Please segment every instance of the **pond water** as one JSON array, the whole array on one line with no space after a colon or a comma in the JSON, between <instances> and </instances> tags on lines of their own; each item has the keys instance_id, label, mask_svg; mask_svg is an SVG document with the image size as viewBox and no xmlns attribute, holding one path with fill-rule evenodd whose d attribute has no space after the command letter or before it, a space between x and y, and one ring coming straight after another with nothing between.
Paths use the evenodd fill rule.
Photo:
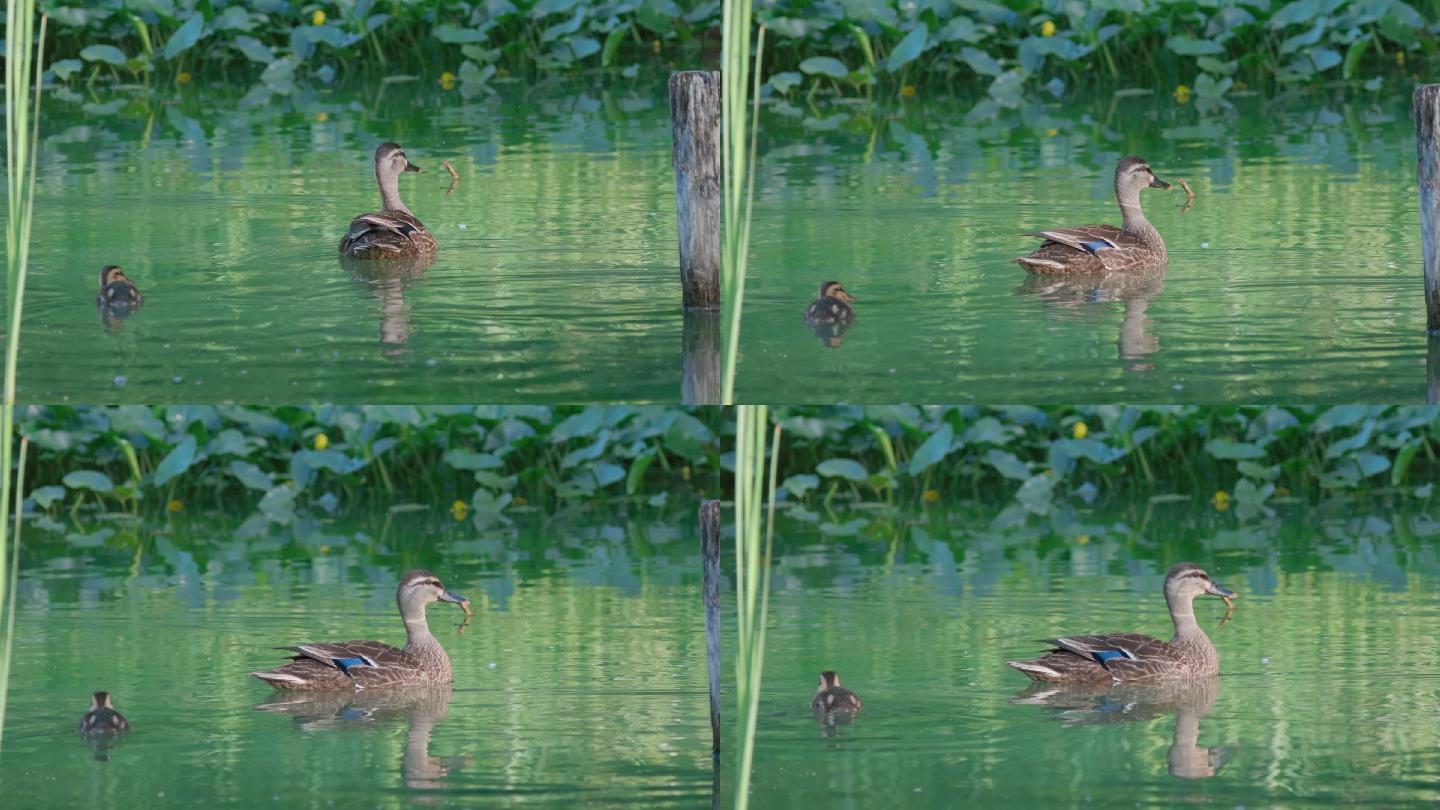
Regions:
<instances>
[{"instance_id":1,"label":"pond water","mask_svg":"<svg viewBox=\"0 0 1440 810\"><path fill-rule=\"evenodd\" d=\"M1410 88L1393 87L1379 94L1236 97L1232 109L1204 112L1165 96L1102 96L986 113L965 100L927 98L905 103L772 103L762 112L755 209L737 391L739 401L925 401L968 396L984 402L1124 402L1425 401L1426 349ZM1120 220L1111 182L1118 158L1143 155L1163 180L1187 179L1197 198L1186 211L1184 191L1145 191L1144 209L1166 240L1171 261L1165 274L1103 280L1030 277L1010 260L1040 245L1024 231ZM841 340L821 341L805 325L803 313L824 280L839 279L856 298L857 319Z\"/></svg>"},{"instance_id":2,"label":"pond water","mask_svg":"<svg viewBox=\"0 0 1440 810\"><path fill-rule=\"evenodd\" d=\"M355 806L611 806L641 800L648 806L696 806L713 793L694 513L601 506L554 515L517 513L515 526L485 529L415 514L366 516L281 536L235 541L238 517L210 516L124 528L103 544L89 538L97 526L80 525L66 538L37 530L27 531L22 558L16 647L0 777L0 792L28 807ZM461 612L448 604L431 605L428 622L454 661L453 690L410 694L275 692L246 673L285 663L277 645L358 638L404 641L393 595L401 571L426 566L472 602L477 616L461 635ZM113 746L91 745L75 729L96 689L109 689L132 724L129 734Z\"/></svg>"},{"instance_id":3,"label":"pond water","mask_svg":"<svg viewBox=\"0 0 1440 810\"><path fill-rule=\"evenodd\" d=\"M682 328L670 132L664 75L541 83L501 82L470 100L425 81L271 94L263 88L193 85L170 100L119 90L95 97L64 90L46 99L20 373L20 398L25 401L126 402L460 401L679 400ZM336 248L352 217L380 207L372 166L375 147L386 139L400 142L423 172L402 177L401 196L439 241L439 253L429 267L354 269L341 266ZM129 318L104 321L94 305L100 267L120 264L146 295L144 306ZM447 160L461 177L452 192Z\"/></svg>"},{"instance_id":4,"label":"pond water","mask_svg":"<svg viewBox=\"0 0 1440 810\"><path fill-rule=\"evenodd\" d=\"M935 509L919 514L868 510L782 519L779 525L756 748L752 807L1142 807L1294 807L1319 805L1430 806L1440 798L1440 526L1430 517L1359 504L1283 505L1275 516L1240 523L1234 513L1180 504L1143 504L1085 515L1059 526L991 528L993 512ZM1172 689L1040 690L1002 661L1039 655L1044 637L1129 630L1169 638L1171 627L1160 588L1167 567L1189 559L1239 594L1233 619L1220 630L1225 605L1213 598L1197 601L1196 615L1221 652L1219 681ZM807 709L820 671L831 668L864 700L864 709L850 725L821 726ZM725 791L733 787L733 758L726 757Z\"/></svg>"}]
</instances>

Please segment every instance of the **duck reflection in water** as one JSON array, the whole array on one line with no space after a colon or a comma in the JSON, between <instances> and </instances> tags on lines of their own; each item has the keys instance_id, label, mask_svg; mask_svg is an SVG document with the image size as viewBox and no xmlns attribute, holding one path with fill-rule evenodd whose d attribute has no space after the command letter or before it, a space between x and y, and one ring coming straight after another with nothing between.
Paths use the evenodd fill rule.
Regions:
<instances>
[{"instance_id":1,"label":"duck reflection in water","mask_svg":"<svg viewBox=\"0 0 1440 810\"><path fill-rule=\"evenodd\" d=\"M411 687L403 689L373 689L357 691L278 691L256 706L255 710L286 715L292 718L298 728L307 731L390 726L402 719L409 723L401 765L401 774L406 786L413 790L432 790L440 788L450 773L472 764L474 757L468 753L446 757L430 755L429 748L433 729L447 715L451 696L450 686L438 687Z\"/></svg>"},{"instance_id":2,"label":"duck reflection in water","mask_svg":"<svg viewBox=\"0 0 1440 810\"><path fill-rule=\"evenodd\" d=\"M1119 359L1126 362L1126 371L1149 372L1156 367L1152 357L1160 351L1159 338L1154 335L1154 323L1146 314L1150 303L1162 293L1167 268L1163 266L1149 270L1099 275L1061 276L1029 275L1015 290L1016 294L1041 299L1058 313L1065 313L1074 319L1104 318L1117 302L1124 308L1116 345ZM1089 307L1096 304L1107 305L1102 307Z\"/></svg>"},{"instance_id":3,"label":"duck reflection in water","mask_svg":"<svg viewBox=\"0 0 1440 810\"><path fill-rule=\"evenodd\" d=\"M1145 684L1064 684L1036 683L1012 699L1011 703L1047 706L1058 711L1059 718L1067 725L1095 725L1142 722L1173 714L1175 718L1171 742L1167 756L1169 774L1182 779L1205 779L1215 776L1225 765L1232 753L1229 746L1199 746L1200 720L1211 712L1218 697L1220 680L1214 677Z\"/></svg>"},{"instance_id":4,"label":"duck reflection in water","mask_svg":"<svg viewBox=\"0 0 1440 810\"><path fill-rule=\"evenodd\" d=\"M405 294L412 283L423 278L424 272L436 259L433 254L400 257L381 260L362 260L342 256L341 264L351 275L354 281L373 296L379 302L380 330L380 341L387 355L402 354L413 332L410 307L405 298Z\"/></svg>"}]
</instances>

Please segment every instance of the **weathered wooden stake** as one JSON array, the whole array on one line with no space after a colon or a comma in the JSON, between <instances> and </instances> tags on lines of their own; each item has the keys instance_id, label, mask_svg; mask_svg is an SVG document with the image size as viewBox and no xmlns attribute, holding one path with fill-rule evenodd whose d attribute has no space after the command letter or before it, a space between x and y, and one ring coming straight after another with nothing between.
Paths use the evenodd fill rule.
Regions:
<instances>
[{"instance_id":1,"label":"weathered wooden stake","mask_svg":"<svg viewBox=\"0 0 1440 810\"><path fill-rule=\"evenodd\" d=\"M721 88L719 72L685 71L670 75L669 89L673 142L673 168L675 176L683 301L685 309L718 309L721 304L720 282L721 278Z\"/></svg>"},{"instance_id":2,"label":"weathered wooden stake","mask_svg":"<svg viewBox=\"0 0 1440 810\"><path fill-rule=\"evenodd\" d=\"M700 534L703 563L703 597L705 616L710 715L712 734L712 757L718 766L720 751L720 613L719 598L720 564L720 501L708 500L701 504L699 511Z\"/></svg>"},{"instance_id":3,"label":"weathered wooden stake","mask_svg":"<svg viewBox=\"0 0 1440 810\"><path fill-rule=\"evenodd\" d=\"M1427 403L1433 405L1440 405L1440 337L1432 336L1428 342L1427 369Z\"/></svg>"},{"instance_id":4,"label":"weathered wooden stake","mask_svg":"<svg viewBox=\"0 0 1440 810\"><path fill-rule=\"evenodd\" d=\"M696 310L684 312L682 340L682 403L689 405L721 405L720 340L720 313L716 310Z\"/></svg>"},{"instance_id":5,"label":"weathered wooden stake","mask_svg":"<svg viewBox=\"0 0 1440 810\"><path fill-rule=\"evenodd\" d=\"M1430 336L1440 336L1440 84L1418 86L1413 95L1414 113L1417 136L1418 166L1417 173L1420 198L1421 234L1426 298L1427 326Z\"/></svg>"}]
</instances>

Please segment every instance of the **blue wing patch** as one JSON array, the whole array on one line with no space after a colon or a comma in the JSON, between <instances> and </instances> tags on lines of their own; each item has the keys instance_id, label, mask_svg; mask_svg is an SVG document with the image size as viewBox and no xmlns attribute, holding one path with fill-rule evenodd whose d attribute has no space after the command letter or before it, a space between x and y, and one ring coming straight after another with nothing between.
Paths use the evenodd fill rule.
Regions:
<instances>
[{"instance_id":1,"label":"blue wing patch","mask_svg":"<svg viewBox=\"0 0 1440 810\"><path fill-rule=\"evenodd\" d=\"M1123 650L1096 650L1091 652L1091 656L1103 667L1108 670L1110 661L1118 659L1125 660L1134 660L1135 656Z\"/></svg>"},{"instance_id":2,"label":"blue wing patch","mask_svg":"<svg viewBox=\"0 0 1440 810\"><path fill-rule=\"evenodd\" d=\"M361 666L367 666L371 665L364 658L358 657L352 657L350 658L336 658L332 659L333 663L348 675L351 668Z\"/></svg>"},{"instance_id":3,"label":"blue wing patch","mask_svg":"<svg viewBox=\"0 0 1440 810\"><path fill-rule=\"evenodd\" d=\"M1083 248L1092 255L1096 255L1100 250L1107 249L1112 249L1116 246L1108 240L1102 239L1094 239L1081 243Z\"/></svg>"}]
</instances>

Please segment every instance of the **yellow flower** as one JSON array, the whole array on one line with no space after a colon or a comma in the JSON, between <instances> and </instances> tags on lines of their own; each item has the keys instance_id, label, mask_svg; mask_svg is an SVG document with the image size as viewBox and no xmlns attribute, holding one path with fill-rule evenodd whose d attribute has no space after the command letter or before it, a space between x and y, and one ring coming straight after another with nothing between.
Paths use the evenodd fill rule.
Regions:
<instances>
[{"instance_id":1,"label":"yellow flower","mask_svg":"<svg viewBox=\"0 0 1440 810\"><path fill-rule=\"evenodd\" d=\"M1177 102L1182 104L1187 103L1191 96L1192 92L1188 86L1182 84L1177 87L1173 93L1173 96Z\"/></svg>"},{"instance_id":2,"label":"yellow flower","mask_svg":"<svg viewBox=\"0 0 1440 810\"><path fill-rule=\"evenodd\" d=\"M1222 512L1228 510L1231 501L1231 497L1225 490L1218 490L1212 498L1211 501L1215 509Z\"/></svg>"},{"instance_id":3,"label":"yellow flower","mask_svg":"<svg viewBox=\"0 0 1440 810\"><path fill-rule=\"evenodd\" d=\"M312 24L316 26L323 26L328 18L323 10L317 9L312 13L311 20Z\"/></svg>"},{"instance_id":4,"label":"yellow flower","mask_svg":"<svg viewBox=\"0 0 1440 810\"><path fill-rule=\"evenodd\" d=\"M1397 51L1395 55L1395 61L1398 66L1405 66L1405 55L1404 51Z\"/></svg>"},{"instance_id":5,"label":"yellow flower","mask_svg":"<svg viewBox=\"0 0 1440 810\"><path fill-rule=\"evenodd\" d=\"M934 503L940 501L940 493L934 489L926 489L923 494L923 501L926 503Z\"/></svg>"},{"instance_id":6,"label":"yellow flower","mask_svg":"<svg viewBox=\"0 0 1440 810\"><path fill-rule=\"evenodd\" d=\"M327 545L322 545L319 549L320 554L323 556L330 554L330 547Z\"/></svg>"},{"instance_id":7,"label":"yellow flower","mask_svg":"<svg viewBox=\"0 0 1440 810\"><path fill-rule=\"evenodd\" d=\"M914 85L907 85L901 86L899 93L901 98L911 98L915 96L917 91Z\"/></svg>"},{"instance_id":8,"label":"yellow flower","mask_svg":"<svg viewBox=\"0 0 1440 810\"><path fill-rule=\"evenodd\" d=\"M1079 545L1088 545L1091 539L1089 535L1084 534L1076 536L1076 543Z\"/></svg>"},{"instance_id":9,"label":"yellow flower","mask_svg":"<svg viewBox=\"0 0 1440 810\"><path fill-rule=\"evenodd\" d=\"M1052 37L1056 32L1056 26L1054 22L1050 20L1046 20L1042 23L1040 31L1042 37Z\"/></svg>"},{"instance_id":10,"label":"yellow flower","mask_svg":"<svg viewBox=\"0 0 1440 810\"><path fill-rule=\"evenodd\" d=\"M182 85L190 83L192 80L192 76L189 72L181 71L177 77L177 82Z\"/></svg>"},{"instance_id":11,"label":"yellow flower","mask_svg":"<svg viewBox=\"0 0 1440 810\"><path fill-rule=\"evenodd\" d=\"M453 89L455 81L455 75L449 71L445 71L440 75L439 82L443 89L448 90Z\"/></svg>"},{"instance_id":12,"label":"yellow flower","mask_svg":"<svg viewBox=\"0 0 1440 810\"><path fill-rule=\"evenodd\" d=\"M1048 137L1056 137L1059 133L1058 129L1054 128L1050 128L1045 131L1045 135Z\"/></svg>"},{"instance_id":13,"label":"yellow flower","mask_svg":"<svg viewBox=\"0 0 1440 810\"><path fill-rule=\"evenodd\" d=\"M652 49L654 53L658 55L661 51L661 43L659 39L654 39L656 40L652 40Z\"/></svg>"},{"instance_id":14,"label":"yellow flower","mask_svg":"<svg viewBox=\"0 0 1440 810\"><path fill-rule=\"evenodd\" d=\"M320 433L315 436L314 441L314 448L317 450L323 450L327 448L329 444L328 436L324 433Z\"/></svg>"},{"instance_id":15,"label":"yellow flower","mask_svg":"<svg viewBox=\"0 0 1440 810\"><path fill-rule=\"evenodd\" d=\"M686 465L681 468L682 480L689 481L691 477L691 471L690 466Z\"/></svg>"},{"instance_id":16,"label":"yellow flower","mask_svg":"<svg viewBox=\"0 0 1440 810\"><path fill-rule=\"evenodd\" d=\"M513 498L512 503L515 506L520 507L528 505L528 500L523 496L518 495Z\"/></svg>"},{"instance_id":17,"label":"yellow flower","mask_svg":"<svg viewBox=\"0 0 1440 810\"><path fill-rule=\"evenodd\" d=\"M468 506L465 501L457 499L451 504L450 511L455 520L459 521L464 519L468 513Z\"/></svg>"},{"instance_id":18,"label":"yellow flower","mask_svg":"<svg viewBox=\"0 0 1440 810\"><path fill-rule=\"evenodd\" d=\"M315 121L319 123L324 123L328 121L328 113L323 111L315 113Z\"/></svg>"},{"instance_id":19,"label":"yellow flower","mask_svg":"<svg viewBox=\"0 0 1440 810\"><path fill-rule=\"evenodd\" d=\"M176 513L182 511L184 507L183 502L177 499L168 501L167 510L172 513Z\"/></svg>"},{"instance_id":20,"label":"yellow flower","mask_svg":"<svg viewBox=\"0 0 1440 810\"><path fill-rule=\"evenodd\" d=\"M1074 439L1084 439L1088 434L1088 427L1086 423L1082 421L1074 423L1072 430L1072 435Z\"/></svg>"}]
</instances>

